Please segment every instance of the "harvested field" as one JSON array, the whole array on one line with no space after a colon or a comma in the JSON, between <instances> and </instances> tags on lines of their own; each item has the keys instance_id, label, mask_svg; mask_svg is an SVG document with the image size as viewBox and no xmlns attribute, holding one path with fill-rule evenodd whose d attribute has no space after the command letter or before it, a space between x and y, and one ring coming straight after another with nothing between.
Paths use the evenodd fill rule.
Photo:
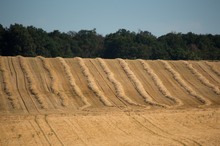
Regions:
<instances>
[{"instance_id":1,"label":"harvested field","mask_svg":"<svg viewBox=\"0 0 220 146\"><path fill-rule=\"evenodd\" d=\"M91 145L132 145L130 146L138 145L188 145L220 145L220 97L219 93L220 83L220 62L204 61L167 61L108 59L59 58L29 57L19 57L0 57L0 146L41 146L50 145L54 146Z\"/></svg>"}]
</instances>

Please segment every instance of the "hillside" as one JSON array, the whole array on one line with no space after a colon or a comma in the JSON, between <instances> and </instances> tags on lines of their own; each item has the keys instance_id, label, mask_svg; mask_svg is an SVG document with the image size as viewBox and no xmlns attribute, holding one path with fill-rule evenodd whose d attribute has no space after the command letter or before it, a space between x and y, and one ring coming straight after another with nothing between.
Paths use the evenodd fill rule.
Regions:
<instances>
[{"instance_id":1,"label":"hillside","mask_svg":"<svg viewBox=\"0 0 220 146\"><path fill-rule=\"evenodd\" d=\"M214 145L219 144L220 126L220 61L190 61L138 60L108 59L102 59L62 58L24 57L18 56L16 57L0 57L0 132L0 145L113 145Z\"/></svg>"}]
</instances>

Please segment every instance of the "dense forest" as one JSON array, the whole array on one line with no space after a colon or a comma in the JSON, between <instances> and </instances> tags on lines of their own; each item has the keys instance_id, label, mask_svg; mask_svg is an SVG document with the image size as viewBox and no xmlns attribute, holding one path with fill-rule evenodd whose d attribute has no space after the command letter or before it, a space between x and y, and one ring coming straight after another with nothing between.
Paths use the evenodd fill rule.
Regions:
<instances>
[{"instance_id":1,"label":"dense forest","mask_svg":"<svg viewBox=\"0 0 220 146\"><path fill-rule=\"evenodd\" d=\"M191 32L186 34L178 33L169 33L163 36L157 37L147 31L132 32L125 29L119 29L117 32L108 34L105 36L98 34L95 29L91 30L70 31L65 33L55 30L52 32L47 32L42 29L31 26L25 27L20 24L13 24L8 28L4 28L0 23L0 56L13 56L17 55L28 56L34 56L55 57L59 56L64 57L76 57L93 58L97 57L108 58L123 58L134 59L138 58L147 59L154 59L189 60L199 60L203 59L208 60L220 60L220 35L202 34L195 34Z\"/></svg>"}]
</instances>

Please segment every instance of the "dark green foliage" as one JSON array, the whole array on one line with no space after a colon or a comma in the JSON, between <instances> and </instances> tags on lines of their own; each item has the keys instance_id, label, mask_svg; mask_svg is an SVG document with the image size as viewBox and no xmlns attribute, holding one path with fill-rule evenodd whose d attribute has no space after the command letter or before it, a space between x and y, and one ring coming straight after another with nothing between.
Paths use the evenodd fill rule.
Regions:
<instances>
[{"instance_id":1,"label":"dark green foliage","mask_svg":"<svg viewBox=\"0 0 220 146\"><path fill-rule=\"evenodd\" d=\"M2 54L2 50L4 47L4 41L5 43L4 38L5 34L5 30L1 24L0 25L0 54Z\"/></svg>"},{"instance_id":2,"label":"dark green foliage","mask_svg":"<svg viewBox=\"0 0 220 146\"><path fill-rule=\"evenodd\" d=\"M155 37L148 32L147 31L145 32L140 31L140 32L136 34L136 33L128 31L124 29L121 29L116 32L117 33L110 34L105 37L105 42L104 40L105 45L104 58L128 58L133 59L138 58L149 59L152 54L152 47L155 47L156 43L156 37Z\"/></svg>"},{"instance_id":3,"label":"dark green foliage","mask_svg":"<svg viewBox=\"0 0 220 146\"><path fill-rule=\"evenodd\" d=\"M102 53L104 45L104 39L101 35L97 34L95 29L91 30L81 30L77 33L74 35L73 39L77 44L77 45L79 52L76 52L76 55L82 57L90 57L88 58L100 57Z\"/></svg>"},{"instance_id":4,"label":"dark green foliage","mask_svg":"<svg viewBox=\"0 0 220 146\"><path fill-rule=\"evenodd\" d=\"M4 40L5 45L2 52L3 55L10 55L15 56L13 55L21 54L25 56L36 56L35 51L36 53L36 47L34 41L26 28L19 24L14 24L16 25L11 25L9 29L5 31Z\"/></svg>"},{"instance_id":5,"label":"dark green foliage","mask_svg":"<svg viewBox=\"0 0 220 146\"><path fill-rule=\"evenodd\" d=\"M25 27L20 24L11 25L9 28L4 28L0 23L0 55L5 56L13 56L17 55L28 56L36 56L55 57L59 56L64 57L75 57L77 56L87 58L103 57L104 58L123 58L134 59L138 58L147 59L157 59L188 60L186 59L195 60L205 59L212 60L220 60L220 35L213 35L209 34L203 35L198 35L190 32L186 34L176 33L169 33L158 38L147 31L140 31L137 33L129 31L125 29L120 29L116 32L104 36L97 34L95 29L91 30L81 30L78 32L70 31L67 33L63 33L57 30L49 33L41 29L36 28L32 26Z\"/></svg>"}]
</instances>

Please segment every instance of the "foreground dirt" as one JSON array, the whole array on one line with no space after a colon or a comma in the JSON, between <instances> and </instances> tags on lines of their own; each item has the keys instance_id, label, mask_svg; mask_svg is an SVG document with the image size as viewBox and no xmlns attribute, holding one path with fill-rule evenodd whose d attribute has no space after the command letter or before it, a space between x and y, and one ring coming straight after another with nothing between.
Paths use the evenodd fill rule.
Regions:
<instances>
[{"instance_id":1,"label":"foreground dirt","mask_svg":"<svg viewBox=\"0 0 220 146\"><path fill-rule=\"evenodd\" d=\"M77 145L120 145L139 145L220 145L220 137L220 62L202 61L164 61L127 60L117 59L113 60L70 58L72 59L38 57L34 58L26 58L20 56L16 57L0 57L0 145L4 146L31 145L41 146L48 145L56 146L63 145L68 146Z\"/></svg>"}]
</instances>

